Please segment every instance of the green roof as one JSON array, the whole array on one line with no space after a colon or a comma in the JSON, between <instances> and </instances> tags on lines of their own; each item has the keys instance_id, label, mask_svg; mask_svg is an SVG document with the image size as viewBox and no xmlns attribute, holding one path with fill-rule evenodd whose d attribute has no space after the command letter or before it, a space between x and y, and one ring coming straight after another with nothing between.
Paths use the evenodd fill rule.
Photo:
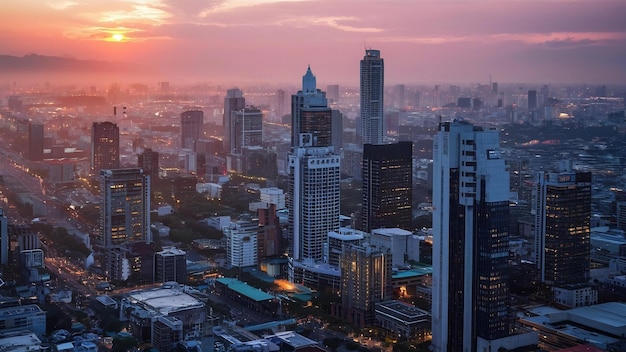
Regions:
<instances>
[{"instance_id":1,"label":"green roof","mask_svg":"<svg viewBox=\"0 0 626 352\"><path fill-rule=\"evenodd\" d=\"M275 297L257 288L251 286L237 279L233 278L219 278L215 280L225 285L230 289L243 295L257 302L270 300Z\"/></svg>"},{"instance_id":2,"label":"green roof","mask_svg":"<svg viewBox=\"0 0 626 352\"><path fill-rule=\"evenodd\" d=\"M412 268L408 270L402 271L400 271L392 275L393 280L394 279L399 279L404 278L421 276L429 274L432 274L432 266L420 265L412 265Z\"/></svg>"}]
</instances>

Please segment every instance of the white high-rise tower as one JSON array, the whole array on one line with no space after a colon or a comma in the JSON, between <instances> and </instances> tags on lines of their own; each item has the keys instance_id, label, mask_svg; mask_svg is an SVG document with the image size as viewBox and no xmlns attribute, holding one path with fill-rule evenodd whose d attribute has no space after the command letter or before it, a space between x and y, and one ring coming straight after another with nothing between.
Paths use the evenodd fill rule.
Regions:
<instances>
[{"instance_id":1,"label":"white high-rise tower","mask_svg":"<svg viewBox=\"0 0 626 352\"><path fill-rule=\"evenodd\" d=\"M435 352L497 350L501 347L510 348L517 340L509 338L508 298L508 275L509 237L508 233L509 177L500 151L498 130L488 130L463 122L454 121L440 124L438 133L434 139L433 162L433 264L432 347Z\"/></svg>"},{"instance_id":2,"label":"white high-rise tower","mask_svg":"<svg viewBox=\"0 0 626 352\"><path fill-rule=\"evenodd\" d=\"M340 204L340 156L334 152L331 135L332 131L331 111L327 106L325 94L316 88L315 78L309 68L303 78L303 89L292 97L293 147L288 159L289 179L288 197L287 197L290 220L289 237L289 254L292 262L305 260L324 261L324 246L328 233L339 229ZM293 265L290 265L290 279L293 279Z\"/></svg>"}]
</instances>

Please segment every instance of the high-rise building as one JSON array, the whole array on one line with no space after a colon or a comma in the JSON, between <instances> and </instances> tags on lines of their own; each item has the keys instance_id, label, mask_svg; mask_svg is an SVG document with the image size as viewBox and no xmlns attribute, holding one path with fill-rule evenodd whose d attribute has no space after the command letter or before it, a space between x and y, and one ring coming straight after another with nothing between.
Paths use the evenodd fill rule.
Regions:
<instances>
[{"instance_id":1,"label":"high-rise building","mask_svg":"<svg viewBox=\"0 0 626 352\"><path fill-rule=\"evenodd\" d=\"M228 89L224 102L223 129L223 147L225 151L229 152L231 144L230 140L231 122L231 113L245 108L245 99L241 90L237 88Z\"/></svg>"},{"instance_id":2,"label":"high-rise building","mask_svg":"<svg viewBox=\"0 0 626 352\"><path fill-rule=\"evenodd\" d=\"M279 122L282 118L286 111L286 95L284 90L280 89L276 91L276 116Z\"/></svg>"},{"instance_id":3,"label":"high-rise building","mask_svg":"<svg viewBox=\"0 0 626 352\"><path fill-rule=\"evenodd\" d=\"M126 169L106 169L100 171L100 209L99 230L97 236L97 243L105 254L104 262L106 271L110 272L111 265L110 258L106 255L114 247L128 245L139 242L152 242L150 227L150 178L140 169L134 168Z\"/></svg>"},{"instance_id":4,"label":"high-rise building","mask_svg":"<svg viewBox=\"0 0 626 352\"><path fill-rule=\"evenodd\" d=\"M43 160L44 138L44 125L40 123L30 122L29 124L28 159L32 161L39 161Z\"/></svg>"},{"instance_id":5,"label":"high-rise building","mask_svg":"<svg viewBox=\"0 0 626 352\"><path fill-rule=\"evenodd\" d=\"M365 144L363 148L362 184L363 193L360 230L367 232L380 228L400 228L409 231L413 231L412 219L412 141L403 141L398 143L381 145Z\"/></svg>"},{"instance_id":6,"label":"high-rise building","mask_svg":"<svg viewBox=\"0 0 626 352\"><path fill-rule=\"evenodd\" d=\"M203 110L189 110L181 113L181 148L190 149L195 151L195 145L198 140L202 138L203 133L204 115Z\"/></svg>"},{"instance_id":7,"label":"high-rise building","mask_svg":"<svg viewBox=\"0 0 626 352\"><path fill-rule=\"evenodd\" d=\"M477 351L478 347L507 336L509 332L508 315L508 272L509 238L508 231L509 179L504 160L500 155L498 130L485 130L465 122L454 121L441 123L434 141L433 158L433 261L432 346L434 351Z\"/></svg>"},{"instance_id":8,"label":"high-rise building","mask_svg":"<svg viewBox=\"0 0 626 352\"><path fill-rule=\"evenodd\" d=\"M241 155L244 148L262 146L263 140L263 113L259 109L252 107L247 107L242 109L231 112L231 116L229 136L230 144L229 149L229 153L235 155Z\"/></svg>"},{"instance_id":9,"label":"high-rise building","mask_svg":"<svg viewBox=\"0 0 626 352\"><path fill-rule=\"evenodd\" d=\"M392 105L397 108L404 108L406 105L406 94L405 85L403 84L399 84L394 87L393 92L393 100Z\"/></svg>"},{"instance_id":10,"label":"high-rise building","mask_svg":"<svg viewBox=\"0 0 626 352\"><path fill-rule=\"evenodd\" d=\"M340 204L340 156L336 154L328 147L298 147L289 155L289 178L288 201L290 234L290 256L295 260L311 259L323 261L323 249L328 233L339 229Z\"/></svg>"},{"instance_id":11,"label":"high-rise building","mask_svg":"<svg viewBox=\"0 0 626 352\"><path fill-rule=\"evenodd\" d=\"M186 252L174 247L164 247L162 251L155 253L154 266L154 272L155 282L159 282L163 283L168 282L175 282L183 284L187 281L187 256Z\"/></svg>"},{"instance_id":12,"label":"high-rise building","mask_svg":"<svg viewBox=\"0 0 626 352\"><path fill-rule=\"evenodd\" d=\"M154 182L159 179L159 152L154 151L150 148L146 148L143 152L137 155L138 159L138 168L141 168L145 173L151 177L151 181Z\"/></svg>"},{"instance_id":13,"label":"high-rise building","mask_svg":"<svg viewBox=\"0 0 626 352\"><path fill-rule=\"evenodd\" d=\"M300 134L306 134L310 136L310 141L306 142L314 147L319 147L330 146L332 143L332 112L328 105L325 93L316 88L316 79L309 66L306 72L302 79L302 89L292 96L291 102L292 116L292 147L297 147L301 138Z\"/></svg>"},{"instance_id":14,"label":"high-rise building","mask_svg":"<svg viewBox=\"0 0 626 352\"><path fill-rule=\"evenodd\" d=\"M528 108L530 110L536 109L538 106L538 100L537 91L535 90L530 90L529 89L527 98Z\"/></svg>"},{"instance_id":15,"label":"high-rise building","mask_svg":"<svg viewBox=\"0 0 626 352\"><path fill-rule=\"evenodd\" d=\"M588 282L590 275L590 254L591 188L592 174L588 172L574 172L570 170L558 173L548 173L540 172L536 183L535 206L535 245L536 261L539 271L540 281L554 287L573 284L584 284Z\"/></svg>"},{"instance_id":16,"label":"high-rise building","mask_svg":"<svg viewBox=\"0 0 626 352\"><path fill-rule=\"evenodd\" d=\"M259 260L273 256L281 255L284 251L282 243L282 233L279 219L276 212L277 208L276 204L272 203L262 203L264 204L257 209L258 227L258 234L257 238L258 244L258 254Z\"/></svg>"},{"instance_id":17,"label":"high-rise building","mask_svg":"<svg viewBox=\"0 0 626 352\"><path fill-rule=\"evenodd\" d=\"M0 265L4 266L8 265L9 260L8 262L9 246L10 246L8 232L8 225L7 218L4 214L4 210L0 207Z\"/></svg>"},{"instance_id":18,"label":"high-rise building","mask_svg":"<svg viewBox=\"0 0 626 352\"><path fill-rule=\"evenodd\" d=\"M390 299L392 292L391 278L392 274L392 260L389 248L379 247L350 245L343 248L344 254L341 259L341 288L342 314L343 318L359 327L371 326L374 322L375 304Z\"/></svg>"},{"instance_id":19,"label":"high-rise building","mask_svg":"<svg viewBox=\"0 0 626 352\"><path fill-rule=\"evenodd\" d=\"M240 220L223 229L224 236L226 240L226 259L228 267L240 267L253 266L258 264L258 224L248 219L240 219Z\"/></svg>"},{"instance_id":20,"label":"high-rise building","mask_svg":"<svg viewBox=\"0 0 626 352\"><path fill-rule=\"evenodd\" d=\"M331 103L338 103L339 101L339 85L335 84L333 85L328 85L327 88L327 96Z\"/></svg>"},{"instance_id":21,"label":"high-rise building","mask_svg":"<svg viewBox=\"0 0 626 352\"><path fill-rule=\"evenodd\" d=\"M119 129L117 125L111 122L94 122L92 126L91 160L92 174L95 175L99 175L101 169L116 169L120 167Z\"/></svg>"},{"instance_id":22,"label":"high-rise building","mask_svg":"<svg viewBox=\"0 0 626 352\"><path fill-rule=\"evenodd\" d=\"M384 102L384 61L380 55L380 51L367 49L364 57L360 62L360 89L361 129L360 133L362 144L380 144L384 143L385 137L384 124L383 120Z\"/></svg>"},{"instance_id":23,"label":"high-rise building","mask_svg":"<svg viewBox=\"0 0 626 352\"><path fill-rule=\"evenodd\" d=\"M328 233L339 229L340 203L340 156L334 152L332 145L331 111L328 107L324 94L316 88L316 80L309 67L302 81L302 90L292 97L292 150L288 158L289 189L288 189L287 206L289 210L289 227L288 231L290 260L299 261L304 260L323 261L324 247Z\"/></svg>"},{"instance_id":24,"label":"high-rise building","mask_svg":"<svg viewBox=\"0 0 626 352\"><path fill-rule=\"evenodd\" d=\"M339 110L333 109L331 112L331 125L332 123L331 132L331 144L336 150L340 150L343 146L343 121L344 115Z\"/></svg>"}]
</instances>

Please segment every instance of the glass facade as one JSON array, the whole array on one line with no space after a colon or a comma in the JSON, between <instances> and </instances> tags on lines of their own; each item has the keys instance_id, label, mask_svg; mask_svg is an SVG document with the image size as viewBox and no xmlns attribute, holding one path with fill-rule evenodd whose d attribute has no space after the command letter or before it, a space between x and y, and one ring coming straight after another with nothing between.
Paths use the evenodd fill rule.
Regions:
<instances>
[{"instance_id":1,"label":"glass facade","mask_svg":"<svg viewBox=\"0 0 626 352\"><path fill-rule=\"evenodd\" d=\"M412 231L412 142L401 142L396 144L376 145L368 144L364 145L362 170L363 192L360 230L370 232L374 229L385 228L400 228L405 230Z\"/></svg>"}]
</instances>

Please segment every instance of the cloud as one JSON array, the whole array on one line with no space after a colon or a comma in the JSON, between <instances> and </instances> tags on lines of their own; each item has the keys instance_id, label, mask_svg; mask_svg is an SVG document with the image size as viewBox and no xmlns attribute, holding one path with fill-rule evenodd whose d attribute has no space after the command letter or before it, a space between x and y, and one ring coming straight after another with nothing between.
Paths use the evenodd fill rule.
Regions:
<instances>
[{"instance_id":1,"label":"cloud","mask_svg":"<svg viewBox=\"0 0 626 352\"><path fill-rule=\"evenodd\" d=\"M568 37L564 39L558 39L547 41L544 43L546 47L551 48L557 48L555 49L565 48L580 47L593 45L600 43L596 40L588 39L583 39L577 40L571 37Z\"/></svg>"},{"instance_id":2,"label":"cloud","mask_svg":"<svg viewBox=\"0 0 626 352\"><path fill-rule=\"evenodd\" d=\"M350 32L373 33L378 33L384 30L380 28L370 27L362 27L345 24L341 22L351 22L358 21L358 19L354 17L342 16L316 17L310 16L312 17L298 17L282 21L281 24L289 24L298 27L303 27L304 24L309 25L326 26L343 31Z\"/></svg>"},{"instance_id":3,"label":"cloud","mask_svg":"<svg viewBox=\"0 0 626 352\"><path fill-rule=\"evenodd\" d=\"M49 7L55 10L65 10L73 7L79 4L73 1L58 1L56 2L49 2L45 4L49 6Z\"/></svg>"},{"instance_id":4,"label":"cloud","mask_svg":"<svg viewBox=\"0 0 626 352\"><path fill-rule=\"evenodd\" d=\"M427 45L458 43L471 43L469 42L490 44L501 42L519 42L525 44L539 44L555 48L559 47L588 45L606 43L617 40L626 40L626 33L586 32L577 33L567 32L562 33L502 33L479 35L469 35L427 36L398 36L380 37L379 40L390 42L402 42L418 44L429 44Z\"/></svg>"},{"instance_id":5,"label":"cloud","mask_svg":"<svg viewBox=\"0 0 626 352\"><path fill-rule=\"evenodd\" d=\"M200 17L205 17L214 14L229 12L242 8L266 5L286 3L301 2L311 1L309 0L225 0L219 4L208 9L200 13Z\"/></svg>"},{"instance_id":6,"label":"cloud","mask_svg":"<svg viewBox=\"0 0 626 352\"><path fill-rule=\"evenodd\" d=\"M159 8L140 4L132 5L130 10L107 11L102 13L99 20L101 22L124 22L126 21L141 22L153 24L163 24L167 18L172 17L169 13Z\"/></svg>"}]
</instances>

